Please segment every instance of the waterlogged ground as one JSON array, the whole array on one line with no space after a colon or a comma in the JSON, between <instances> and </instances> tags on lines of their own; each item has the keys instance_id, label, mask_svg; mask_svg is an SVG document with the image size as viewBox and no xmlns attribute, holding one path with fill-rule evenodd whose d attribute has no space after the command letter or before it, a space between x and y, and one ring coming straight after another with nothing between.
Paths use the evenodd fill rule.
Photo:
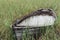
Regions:
<instances>
[{"instance_id":1,"label":"waterlogged ground","mask_svg":"<svg viewBox=\"0 0 60 40\"><path fill-rule=\"evenodd\" d=\"M45 36L42 36L42 40L60 40L60 0L0 0L0 40L15 40L14 36L13 35L12 29L10 28L12 23L13 23L14 20L21 17L22 16L32 12L38 9L45 8L50 8L54 10L56 12L57 18L56 22L53 28L48 28L46 31L46 32Z\"/></svg>"}]
</instances>

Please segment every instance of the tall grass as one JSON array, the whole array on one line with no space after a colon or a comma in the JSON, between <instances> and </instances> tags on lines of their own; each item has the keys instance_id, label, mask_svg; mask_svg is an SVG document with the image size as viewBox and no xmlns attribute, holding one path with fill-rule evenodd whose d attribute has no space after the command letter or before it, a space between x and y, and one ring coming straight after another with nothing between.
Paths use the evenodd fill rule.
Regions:
<instances>
[{"instance_id":1,"label":"tall grass","mask_svg":"<svg viewBox=\"0 0 60 40\"><path fill-rule=\"evenodd\" d=\"M48 32L48 29L47 31L48 34L47 33L46 35L51 34L50 35L53 35L53 33L54 33L54 36L55 37L59 36L58 37L58 39L52 39L53 40L60 40L60 35L59 37L60 34L59 32L60 32L59 29L60 31L60 24L59 26L60 22L60 0L0 0L0 40L15 40L13 35L12 30L10 27L12 23L15 19L19 18L24 15L32 12L33 11L37 10L38 9L45 8L49 8L53 9L56 13L57 17L57 21L55 25L56 27L55 26L55 31L58 32L57 34L59 34L59 35L56 36L56 34L56 33L55 33L53 32L50 34L50 32ZM45 37L43 35L43 40L45 40ZM47 39L50 40L52 40L48 38L48 36L47 37ZM49 29L50 30L49 31L53 31L53 30ZM52 36L52 38L53 38L53 37Z\"/></svg>"}]
</instances>

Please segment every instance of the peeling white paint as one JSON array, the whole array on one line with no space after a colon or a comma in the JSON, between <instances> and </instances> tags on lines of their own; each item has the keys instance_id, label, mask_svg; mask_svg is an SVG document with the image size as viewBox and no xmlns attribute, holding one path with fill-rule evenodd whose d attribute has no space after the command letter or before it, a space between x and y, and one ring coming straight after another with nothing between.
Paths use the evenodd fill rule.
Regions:
<instances>
[{"instance_id":1,"label":"peeling white paint","mask_svg":"<svg viewBox=\"0 0 60 40\"><path fill-rule=\"evenodd\" d=\"M26 19L19 24L16 25L19 26L30 26L33 27L31 26L36 27L46 26L53 25L54 24L55 18L53 16L43 15L45 16L41 15L39 16L33 16L29 18Z\"/></svg>"}]
</instances>

